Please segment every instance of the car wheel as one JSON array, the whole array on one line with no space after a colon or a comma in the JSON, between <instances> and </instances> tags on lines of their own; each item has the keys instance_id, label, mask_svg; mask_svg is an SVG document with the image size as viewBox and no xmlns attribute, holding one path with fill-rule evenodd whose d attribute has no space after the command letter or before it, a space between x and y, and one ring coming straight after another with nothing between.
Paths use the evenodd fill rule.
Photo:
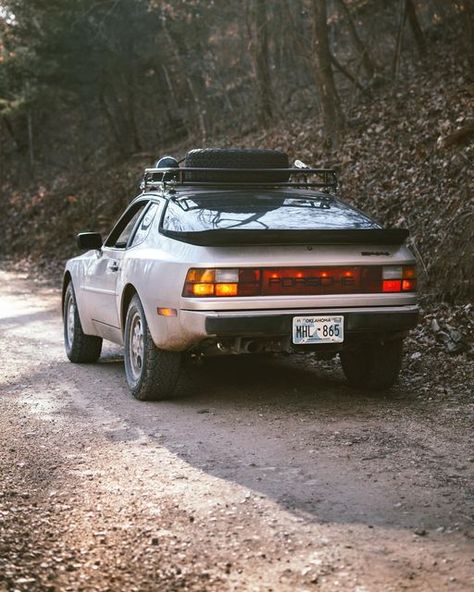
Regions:
<instances>
[{"instance_id":1,"label":"car wheel","mask_svg":"<svg viewBox=\"0 0 474 592\"><path fill-rule=\"evenodd\" d=\"M102 346L102 338L95 336L86 335L83 331L76 303L75 293L71 281L66 288L64 300L63 318L64 322L64 338L66 353L70 361L76 363L92 363L97 361L100 357Z\"/></svg>"},{"instance_id":2,"label":"car wheel","mask_svg":"<svg viewBox=\"0 0 474 592\"><path fill-rule=\"evenodd\" d=\"M143 401L159 400L168 396L174 392L179 375L182 355L178 352L172 352L159 349L155 346L150 333L142 305L137 294L132 299L128 308L126 319L124 336L125 354L125 369L128 385L134 397Z\"/></svg>"},{"instance_id":3,"label":"car wheel","mask_svg":"<svg viewBox=\"0 0 474 592\"><path fill-rule=\"evenodd\" d=\"M401 367L403 355L403 339L395 339L386 342L370 344L365 344L340 352L340 357L343 371L348 381L352 386L362 388L360 387L376 390L381 390L390 388L397 380Z\"/></svg>"}]
</instances>

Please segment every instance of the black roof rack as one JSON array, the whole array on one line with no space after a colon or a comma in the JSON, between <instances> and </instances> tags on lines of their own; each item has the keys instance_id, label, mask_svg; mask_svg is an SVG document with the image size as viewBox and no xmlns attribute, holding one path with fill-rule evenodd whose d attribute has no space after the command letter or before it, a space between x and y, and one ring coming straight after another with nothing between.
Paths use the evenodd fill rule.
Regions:
<instances>
[{"instance_id":1,"label":"black roof rack","mask_svg":"<svg viewBox=\"0 0 474 592\"><path fill-rule=\"evenodd\" d=\"M238 168L194 167L168 167L164 168L146 168L140 189L146 190L160 186L164 188L171 188L179 186L250 187L291 187L337 189L336 171L332 169L300 168ZM201 177L202 173L225 178L225 174L231 174L234 178L242 175L242 181L227 181L223 180L195 181L189 178L195 175ZM245 180L245 175L249 175L255 178L259 173L267 177L273 174L276 178L286 176L289 180L283 181L269 179L264 181ZM308 177L317 178L309 181Z\"/></svg>"}]
</instances>

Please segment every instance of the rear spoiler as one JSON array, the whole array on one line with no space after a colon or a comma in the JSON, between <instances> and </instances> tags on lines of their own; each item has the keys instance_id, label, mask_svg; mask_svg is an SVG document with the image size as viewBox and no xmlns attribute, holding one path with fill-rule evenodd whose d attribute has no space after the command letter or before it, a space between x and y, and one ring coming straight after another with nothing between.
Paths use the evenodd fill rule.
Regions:
<instances>
[{"instance_id":1,"label":"rear spoiler","mask_svg":"<svg viewBox=\"0 0 474 592\"><path fill-rule=\"evenodd\" d=\"M406 229L373 229L297 230L274 230L244 229L240 230L230 229L223 229L203 231L174 231L161 229L161 233L170 238L193 245L206 246L265 245L284 245L288 244L299 245L346 245L350 244L399 245L404 243L410 232Z\"/></svg>"}]
</instances>

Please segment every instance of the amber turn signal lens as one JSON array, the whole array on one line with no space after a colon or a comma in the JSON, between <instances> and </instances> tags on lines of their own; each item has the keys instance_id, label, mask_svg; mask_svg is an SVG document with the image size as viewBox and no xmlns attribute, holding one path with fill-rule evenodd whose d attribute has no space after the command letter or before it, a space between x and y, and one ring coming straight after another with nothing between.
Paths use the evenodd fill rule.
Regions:
<instances>
[{"instance_id":1,"label":"amber turn signal lens","mask_svg":"<svg viewBox=\"0 0 474 592\"><path fill-rule=\"evenodd\" d=\"M160 307L157 310L158 315L168 317L176 317L177 315L177 310L172 308Z\"/></svg>"},{"instance_id":2,"label":"amber turn signal lens","mask_svg":"<svg viewBox=\"0 0 474 592\"><path fill-rule=\"evenodd\" d=\"M215 296L237 296L238 292L238 283L219 283L215 285Z\"/></svg>"},{"instance_id":3,"label":"amber turn signal lens","mask_svg":"<svg viewBox=\"0 0 474 592\"><path fill-rule=\"evenodd\" d=\"M188 271L186 279L186 282L195 283L213 283L215 280L215 269L197 269L193 268Z\"/></svg>"},{"instance_id":4,"label":"amber turn signal lens","mask_svg":"<svg viewBox=\"0 0 474 592\"><path fill-rule=\"evenodd\" d=\"M416 280L412 279L405 279L403 280L402 281L402 291L415 291L416 287Z\"/></svg>"},{"instance_id":5,"label":"amber turn signal lens","mask_svg":"<svg viewBox=\"0 0 474 592\"><path fill-rule=\"evenodd\" d=\"M214 295L214 284L208 283L210 284L204 283L197 283L190 286L192 294L195 296L210 296Z\"/></svg>"}]
</instances>

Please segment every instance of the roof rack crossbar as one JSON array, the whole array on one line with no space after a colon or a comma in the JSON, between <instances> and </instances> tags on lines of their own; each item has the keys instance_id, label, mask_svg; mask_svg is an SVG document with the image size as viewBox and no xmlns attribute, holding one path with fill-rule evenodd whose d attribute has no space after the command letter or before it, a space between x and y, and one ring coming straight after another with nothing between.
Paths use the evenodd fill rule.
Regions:
<instances>
[{"instance_id":1,"label":"roof rack crossbar","mask_svg":"<svg viewBox=\"0 0 474 592\"><path fill-rule=\"evenodd\" d=\"M198 167L167 167L165 168L146 168L141 186L144 190L158 185L167 186L233 186L253 186L262 187L267 186L337 188L337 179L335 170L331 169L301 168L232 168ZM296 176L304 178L292 181L276 181L271 180L263 182L246 180L234 182L222 181L194 181L186 179L186 173L194 173L209 173L213 174L228 173L239 175L264 173L283 174L287 173L290 178ZM308 176L314 176L319 177L320 181L308 181ZM160 175L159 180L155 177Z\"/></svg>"}]
</instances>

